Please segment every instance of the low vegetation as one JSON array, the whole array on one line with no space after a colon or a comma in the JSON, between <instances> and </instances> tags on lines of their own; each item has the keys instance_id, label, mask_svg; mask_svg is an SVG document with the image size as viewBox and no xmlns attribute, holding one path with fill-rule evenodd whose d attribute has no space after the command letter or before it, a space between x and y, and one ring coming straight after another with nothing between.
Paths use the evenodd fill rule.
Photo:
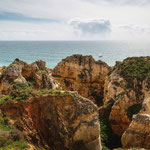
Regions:
<instances>
[{"instance_id":1,"label":"low vegetation","mask_svg":"<svg viewBox=\"0 0 150 150\"><path fill-rule=\"evenodd\" d=\"M100 126L101 128L100 133L102 144L102 150L107 150L111 149L109 150L119 147L121 147L121 137L118 136L114 134L111 128L109 121L109 119L105 117L105 118L101 116L100 117Z\"/></svg>"},{"instance_id":2,"label":"low vegetation","mask_svg":"<svg viewBox=\"0 0 150 150\"><path fill-rule=\"evenodd\" d=\"M54 90L43 89L39 90L34 89L32 86L28 86L28 85L23 83L20 83L13 85L13 90L8 94L10 95L0 95L0 102L9 102L9 100L16 100L20 101L21 100L25 100L32 97L39 97L45 95L69 95L74 93L76 92L70 91Z\"/></svg>"},{"instance_id":3,"label":"low vegetation","mask_svg":"<svg viewBox=\"0 0 150 150\"><path fill-rule=\"evenodd\" d=\"M8 118L7 118L3 116L4 117L0 117L0 150L25 150L30 148L30 147L27 143L24 138L19 138L19 134L18 136L16 131L15 131L16 129L14 125L9 122Z\"/></svg>"},{"instance_id":4,"label":"low vegetation","mask_svg":"<svg viewBox=\"0 0 150 150\"><path fill-rule=\"evenodd\" d=\"M128 58L124 60L122 64L120 65L121 71L121 75L126 78L134 79L135 78L139 80L144 80L146 78L150 77L150 57L131 57L133 58Z\"/></svg>"}]
</instances>

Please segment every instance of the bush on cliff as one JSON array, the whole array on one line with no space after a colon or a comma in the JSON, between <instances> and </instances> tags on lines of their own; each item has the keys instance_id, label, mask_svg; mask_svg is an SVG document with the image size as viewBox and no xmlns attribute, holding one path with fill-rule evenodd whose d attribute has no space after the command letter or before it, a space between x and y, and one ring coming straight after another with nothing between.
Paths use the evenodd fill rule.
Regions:
<instances>
[{"instance_id":1,"label":"bush on cliff","mask_svg":"<svg viewBox=\"0 0 150 150\"><path fill-rule=\"evenodd\" d=\"M104 117L100 116L100 129L101 127L100 133L102 144L102 150L115 149L113 148L121 147L121 137L118 136L114 134L112 130L110 125L109 120L107 117Z\"/></svg>"},{"instance_id":2,"label":"bush on cliff","mask_svg":"<svg viewBox=\"0 0 150 150\"><path fill-rule=\"evenodd\" d=\"M131 57L133 58L128 58L124 60L122 64L120 66L121 71L121 75L126 78L131 78L131 79L135 78L139 80L142 80L148 77L150 77L150 57Z\"/></svg>"}]
</instances>

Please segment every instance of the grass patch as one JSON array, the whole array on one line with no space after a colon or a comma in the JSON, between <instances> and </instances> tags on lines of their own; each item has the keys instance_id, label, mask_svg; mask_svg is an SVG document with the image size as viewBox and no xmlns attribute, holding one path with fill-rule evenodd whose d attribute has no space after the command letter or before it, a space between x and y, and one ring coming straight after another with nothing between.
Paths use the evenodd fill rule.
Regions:
<instances>
[{"instance_id":1,"label":"grass patch","mask_svg":"<svg viewBox=\"0 0 150 150\"><path fill-rule=\"evenodd\" d=\"M140 104L136 104L131 106L127 109L127 115L130 120L132 120L132 116L135 114L139 113L139 112L141 109L142 105Z\"/></svg>"},{"instance_id":2,"label":"grass patch","mask_svg":"<svg viewBox=\"0 0 150 150\"><path fill-rule=\"evenodd\" d=\"M150 77L150 57L131 57L133 58L128 58L124 60L122 64L120 65L121 71L121 75L126 78L131 78L131 79L135 78L139 80L143 80L148 77Z\"/></svg>"},{"instance_id":3,"label":"grass patch","mask_svg":"<svg viewBox=\"0 0 150 150\"><path fill-rule=\"evenodd\" d=\"M1 147L0 146L0 150L13 150L11 149L20 150L26 150L30 148L29 144L28 146L26 142L27 141L21 140L19 141L10 142L8 145L8 143L5 145Z\"/></svg>"},{"instance_id":4,"label":"grass patch","mask_svg":"<svg viewBox=\"0 0 150 150\"><path fill-rule=\"evenodd\" d=\"M56 90L52 90L50 93L53 95L70 95L76 93L73 91L68 91Z\"/></svg>"}]
</instances>

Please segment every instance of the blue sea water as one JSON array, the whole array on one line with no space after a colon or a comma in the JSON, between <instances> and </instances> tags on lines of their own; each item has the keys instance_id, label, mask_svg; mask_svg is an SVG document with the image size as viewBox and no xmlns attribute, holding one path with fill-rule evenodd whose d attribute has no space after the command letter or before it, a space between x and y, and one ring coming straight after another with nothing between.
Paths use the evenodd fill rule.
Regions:
<instances>
[{"instance_id":1,"label":"blue sea water","mask_svg":"<svg viewBox=\"0 0 150 150\"><path fill-rule=\"evenodd\" d=\"M91 55L97 60L101 59L101 60L105 61L108 65L113 66L115 63L115 61L121 61L127 57L138 56L150 56L150 43L131 42L119 41L0 41L0 66L6 65L7 66L16 58L18 58L29 63L33 62L37 60L42 60L46 61L47 67L52 68L54 68L57 64L59 62L64 58L73 54L76 54ZM99 55L100 55L104 56L100 58Z\"/></svg>"}]
</instances>

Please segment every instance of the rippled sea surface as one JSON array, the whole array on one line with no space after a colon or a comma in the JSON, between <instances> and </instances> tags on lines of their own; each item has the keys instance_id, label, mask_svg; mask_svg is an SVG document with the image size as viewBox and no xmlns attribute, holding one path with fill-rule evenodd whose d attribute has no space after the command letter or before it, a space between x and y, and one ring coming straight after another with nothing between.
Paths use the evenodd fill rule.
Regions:
<instances>
[{"instance_id":1,"label":"rippled sea surface","mask_svg":"<svg viewBox=\"0 0 150 150\"><path fill-rule=\"evenodd\" d=\"M101 60L105 61L108 65L113 66L115 63L115 61L121 61L127 57L138 56L150 56L150 43L130 42L121 41L123 42L115 41L0 41L0 66L6 65L6 66L10 64L15 58L18 58L29 63L30 63L37 60L42 60L46 61L47 67L52 68L56 66L58 62L59 62L64 58L71 55L76 54L91 55L97 60L101 59ZM101 57L98 56L103 56Z\"/></svg>"}]
</instances>

